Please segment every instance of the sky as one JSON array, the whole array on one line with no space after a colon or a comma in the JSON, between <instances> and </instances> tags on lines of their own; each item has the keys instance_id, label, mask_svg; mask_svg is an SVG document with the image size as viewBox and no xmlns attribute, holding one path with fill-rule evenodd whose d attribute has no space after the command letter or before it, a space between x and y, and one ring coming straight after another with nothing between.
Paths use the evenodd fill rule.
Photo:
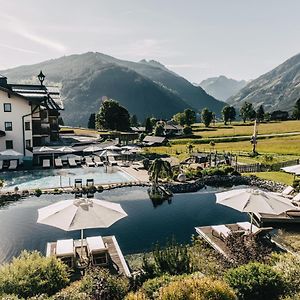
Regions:
<instances>
[{"instance_id":1,"label":"sky","mask_svg":"<svg viewBox=\"0 0 300 300\"><path fill-rule=\"evenodd\" d=\"M26 0L0 0L0 70L22 65L34 64L46 60L76 53L84 53L90 51L104 53L119 58L134 61L154 59L191 81L197 83L206 78L221 75L236 79L253 79L270 70L292 56L300 52L300 16L300 0L125 0L50 0L46 1Z\"/></svg>"}]
</instances>

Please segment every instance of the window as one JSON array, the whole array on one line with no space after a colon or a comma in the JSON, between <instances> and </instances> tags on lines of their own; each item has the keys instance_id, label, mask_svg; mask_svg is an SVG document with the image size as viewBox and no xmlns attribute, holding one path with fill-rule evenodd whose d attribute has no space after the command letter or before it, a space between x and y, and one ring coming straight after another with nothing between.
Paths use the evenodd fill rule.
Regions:
<instances>
[{"instance_id":1,"label":"window","mask_svg":"<svg viewBox=\"0 0 300 300\"><path fill-rule=\"evenodd\" d=\"M13 141L11 140L6 140L6 149L13 149Z\"/></svg>"},{"instance_id":2,"label":"window","mask_svg":"<svg viewBox=\"0 0 300 300\"><path fill-rule=\"evenodd\" d=\"M11 108L11 103L4 103L4 112L11 112L12 111Z\"/></svg>"},{"instance_id":3,"label":"window","mask_svg":"<svg viewBox=\"0 0 300 300\"><path fill-rule=\"evenodd\" d=\"M12 122L5 122L5 131L12 131Z\"/></svg>"},{"instance_id":4,"label":"window","mask_svg":"<svg viewBox=\"0 0 300 300\"><path fill-rule=\"evenodd\" d=\"M25 130L31 130L30 122L26 121L28 122L25 122Z\"/></svg>"},{"instance_id":5,"label":"window","mask_svg":"<svg viewBox=\"0 0 300 300\"><path fill-rule=\"evenodd\" d=\"M26 145L26 149L31 148L31 140L27 140L25 141Z\"/></svg>"}]
</instances>

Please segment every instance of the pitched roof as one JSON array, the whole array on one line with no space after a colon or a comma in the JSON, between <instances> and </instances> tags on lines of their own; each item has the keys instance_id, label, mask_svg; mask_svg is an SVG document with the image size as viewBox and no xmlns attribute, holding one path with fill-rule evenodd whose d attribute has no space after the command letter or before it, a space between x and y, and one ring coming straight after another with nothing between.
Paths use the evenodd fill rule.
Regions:
<instances>
[{"instance_id":1,"label":"pitched roof","mask_svg":"<svg viewBox=\"0 0 300 300\"><path fill-rule=\"evenodd\" d=\"M8 84L8 85L12 92L21 96L29 100L40 104L44 106L49 109L55 110L59 110L63 109L63 103L60 97L60 93L58 88L56 87L48 87L41 85L35 85L13 84Z\"/></svg>"},{"instance_id":2,"label":"pitched roof","mask_svg":"<svg viewBox=\"0 0 300 300\"><path fill-rule=\"evenodd\" d=\"M163 143L166 139L165 137L153 136L146 136L143 140L143 142L151 144L158 143Z\"/></svg>"}]
</instances>

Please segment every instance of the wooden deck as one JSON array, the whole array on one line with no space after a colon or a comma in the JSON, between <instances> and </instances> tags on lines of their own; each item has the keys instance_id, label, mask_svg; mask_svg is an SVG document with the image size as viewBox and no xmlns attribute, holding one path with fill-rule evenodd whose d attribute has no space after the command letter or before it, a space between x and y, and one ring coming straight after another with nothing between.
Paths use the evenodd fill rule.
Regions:
<instances>
[{"instance_id":1,"label":"wooden deck","mask_svg":"<svg viewBox=\"0 0 300 300\"><path fill-rule=\"evenodd\" d=\"M292 211L278 215L265 214L259 213L254 213L254 218L257 223L262 226L266 224L272 224L276 225L281 224L296 224L300 223L300 210L298 211L294 210L296 211Z\"/></svg>"},{"instance_id":2,"label":"wooden deck","mask_svg":"<svg viewBox=\"0 0 300 300\"><path fill-rule=\"evenodd\" d=\"M103 236L103 241L106 245L107 244L109 256L109 265L108 267L112 274L122 274L128 276L126 277L130 277L131 275L130 271L121 250L115 237L116 236ZM46 256L56 255L56 242L47 242ZM74 244L76 249L79 249L81 246L81 240L74 240ZM83 241L84 251L87 252L86 250L87 244L85 238Z\"/></svg>"},{"instance_id":3,"label":"wooden deck","mask_svg":"<svg viewBox=\"0 0 300 300\"><path fill-rule=\"evenodd\" d=\"M200 237L207 241L211 246L213 248L218 252L228 258L229 256L229 252L230 252L224 241L219 237L215 236L213 233L212 227L210 226L204 226L202 227L195 227L196 232L198 233ZM224 225L233 231L235 231L239 229L239 228L237 224L226 224Z\"/></svg>"}]
</instances>

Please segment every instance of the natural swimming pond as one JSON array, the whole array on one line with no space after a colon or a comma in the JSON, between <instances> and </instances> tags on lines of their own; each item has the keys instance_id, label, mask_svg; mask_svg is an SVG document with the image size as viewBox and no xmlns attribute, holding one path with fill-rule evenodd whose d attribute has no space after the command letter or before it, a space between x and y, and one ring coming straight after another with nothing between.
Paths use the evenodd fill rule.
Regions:
<instances>
[{"instance_id":1,"label":"natural swimming pond","mask_svg":"<svg viewBox=\"0 0 300 300\"><path fill-rule=\"evenodd\" d=\"M148 196L146 188L138 187L130 187L111 190L96 194L95 197L109 201L120 203L129 216L106 229L90 229L84 231L85 236L102 235L115 235L124 254L135 253L150 250L156 242L163 244L174 235L178 242L187 242L191 241L191 235L195 233L194 227L215 224L221 224L247 220L248 216L232 209L216 204L214 194L222 189L208 189L193 193L174 195L170 204L165 202L155 208ZM80 238L80 231L68 232L52 227L36 223L37 217L37 209L64 199L71 199L74 195L44 195L40 197L30 197L0 208L0 263L10 260L14 256L18 255L22 249L37 250L45 253L46 243L57 239L74 238Z\"/></svg>"},{"instance_id":2,"label":"natural swimming pond","mask_svg":"<svg viewBox=\"0 0 300 300\"><path fill-rule=\"evenodd\" d=\"M65 187L74 185L74 180L78 178L83 180L83 184L89 177L94 179L95 184L103 184L127 182L137 180L117 167L108 167L107 170L103 167L97 167L95 168L53 169L43 170L33 170L23 171L5 172L1 173L1 177L5 182L5 186L4 190L13 191L16 186L20 190L35 189L39 188L41 189Z\"/></svg>"}]
</instances>

